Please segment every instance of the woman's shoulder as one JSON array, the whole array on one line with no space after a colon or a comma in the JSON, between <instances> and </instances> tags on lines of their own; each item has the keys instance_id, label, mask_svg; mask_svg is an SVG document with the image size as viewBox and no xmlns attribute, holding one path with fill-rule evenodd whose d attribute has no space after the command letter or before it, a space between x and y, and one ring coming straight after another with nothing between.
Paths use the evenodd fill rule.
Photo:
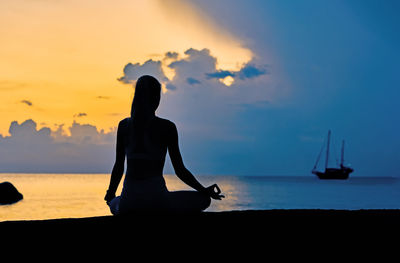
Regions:
<instances>
[{"instance_id":1,"label":"woman's shoulder","mask_svg":"<svg viewBox=\"0 0 400 263\"><path fill-rule=\"evenodd\" d=\"M119 127L126 127L130 119L128 116L127 118L123 119L119 122Z\"/></svg>"},{"instance_id":2,"label":"woman's shoulder","mask_svg":"<svg viewBox=\"0 0 400 263\"><path fill-rule=\"evenodd\" d=\"M118 125L118 130L121 134L121 132L124 133L127 131L128 127L128 126L130 119L129 117L126 118L121 120Z\"/></svg>"},{"instance_id":3,"label":"woman's shoulder","mask_svg":"<svg viewBox=\"0 0 400 263\"><path fill-rule=\"evenodd\" d=\"M176 131L176 125L171 121L167 119L159 118L161 117L156 117L157 124L159 128L159 129L168 134L170 134Z\"/></svg>"},{"instance_id":4,"label":"woman's shoulder","mask_svg":"<svg viewBox=\"0 0 400 263\"><path fill-rule=\"evenodd\" d=\"M156 116L156 120L159 124L170 127L173 126L175 126L175 124L171 121L167 119L159 118L161 117Z\"/></svg>"}]
</instances>

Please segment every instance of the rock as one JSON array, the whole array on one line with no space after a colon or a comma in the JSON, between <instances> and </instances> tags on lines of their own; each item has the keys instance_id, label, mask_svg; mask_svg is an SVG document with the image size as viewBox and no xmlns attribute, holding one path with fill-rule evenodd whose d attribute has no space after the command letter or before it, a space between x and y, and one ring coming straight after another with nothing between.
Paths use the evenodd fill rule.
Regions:
<instances>
[{"instance_id":1,"label":"rock","mask_svg":"<svg viewBox=\"0 0 400 263\"><path fill-rule=\"evenodd\" d=\"M4 183L0 183L0 205L11 204L15 203L23 199L23 195L9 182L2 182Z\"/></svg>"}]
</instances>

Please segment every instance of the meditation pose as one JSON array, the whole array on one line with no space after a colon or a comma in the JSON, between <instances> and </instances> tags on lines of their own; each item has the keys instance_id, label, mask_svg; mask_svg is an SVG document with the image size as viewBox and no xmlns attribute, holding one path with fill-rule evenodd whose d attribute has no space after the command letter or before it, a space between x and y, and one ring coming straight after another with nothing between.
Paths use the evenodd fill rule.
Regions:
<instances>
[{"instance_id":1,"label":"meditation pose","mask_svg":"<svg viewBox=\"0 0 400 263\"><path fill-rule=\"evenodd\" d=\"M116 160L112 172L109 187L106 194L105 199L113 215L121 215L136 212L201 212L210 206L211 198L220 200L224 197L216 184L206 187L199 183L191 173L184 165L179 148L177 128L173 122L158 117L154 114L160 102L161 86L156 78L146 75L137 80L131 111L131 117L123 119L118 126L116 148ZM163 170L167 149L168 150L176 175L185 183L197 191L168 191L163 176ZM116 197L115 194L124 172L125 155L127 160L127 168L121 195Z\"/></svg>"}]
</instances>

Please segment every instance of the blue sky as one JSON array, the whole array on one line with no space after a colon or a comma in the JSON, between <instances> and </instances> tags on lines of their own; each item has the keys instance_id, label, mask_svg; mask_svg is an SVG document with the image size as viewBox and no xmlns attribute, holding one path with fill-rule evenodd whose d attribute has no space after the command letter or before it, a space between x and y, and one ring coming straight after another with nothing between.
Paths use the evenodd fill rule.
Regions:
<instances>
[{"instance_id":1,"label":"blue sky","mask_svg":"<svg viewBox=\"0 0 400 263\"><path fill-rule=\"evenodd\" d=\"M271 64L271 76L277 74L287 82L290 90L280 105L263 106L247 105L237 117L237 125L243 135L253 139L248 142L242 142L235 144L224 143L216 148L226 150L220 157L223 164L214 170L224 169L226 173L285 174L307 174L311 168L328 129L332 130L338 153L340 141L343 137L347 141L346 158L355 169L354 176L399 176L397 167L400 161L399 116L398 102L400 78L398 62L399 58L399 36L396 32L400 22L396 12L399 8L399 3L394 1L212 1L194 1L210 14L220 23L245 39L250 39L249 46L255 53L260 61ZM224 150L212 151L216 155ZM230 166L223 166L229 162Z\"/></svg>"}]
</instances>

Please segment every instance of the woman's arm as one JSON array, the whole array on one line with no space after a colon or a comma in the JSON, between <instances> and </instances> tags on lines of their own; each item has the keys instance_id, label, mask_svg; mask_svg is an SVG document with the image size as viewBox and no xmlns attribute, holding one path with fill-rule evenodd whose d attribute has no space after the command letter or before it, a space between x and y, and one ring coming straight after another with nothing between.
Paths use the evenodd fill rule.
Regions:
<instances>
[{"instance_id":1,"label":"woman's arm","mask_svg":"<svg viewBox=\"0 0 400 263\"><path fill-rule=\"evenodd\" d=\"M185 167L182 158L179 147L178 140L178 136L177 129L174 123L171 122L171 124L168 130L168 150L171 160L173 166L176 174L182 181L191 187L198 191L205 191L206 188L198 182L191 172Z\"/></svg>"},{"instance_id":2,"label":"woman's arm","mask_svg":"<svg viewBox=\"0 0 400 263\"><path fill-rule=\"evenodd\" d=\"M125 150L123 138L124 120L119 123L117 131L116 154L116 160L112 170L109 186L105 199L108 202L112 200L115 196L116 191L120 182L124 172L125 154Z\"/></svg>"}]
</instances>

